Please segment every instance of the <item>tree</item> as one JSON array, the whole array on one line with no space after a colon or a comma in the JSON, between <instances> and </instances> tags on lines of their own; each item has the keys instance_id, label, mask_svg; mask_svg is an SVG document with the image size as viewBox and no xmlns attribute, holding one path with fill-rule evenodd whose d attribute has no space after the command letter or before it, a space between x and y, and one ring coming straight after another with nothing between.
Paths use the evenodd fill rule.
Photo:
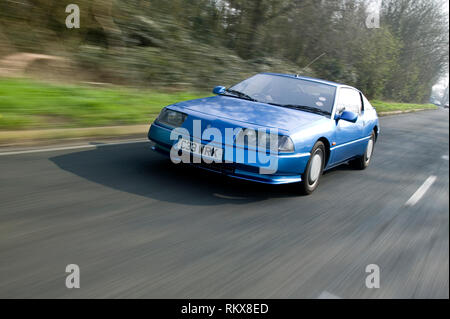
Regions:
<instances>
[{"instance_id":1,"label":"tree","mask_svg":"<svg viewBox=\"0 0 450 319\"><path fill-rule=\"evenodd\" d=\"M442 1L416 0L392 0L384 2L382 13L382 24L386 24L391 30L393 34L402 43L396 66L392 70L384 91L385 96L391 99L409 102L425 102L430 95L432 86L448 66L448 47L449 43L448 30L448 19L442 9Z\"/></svg>"}]
</instances>

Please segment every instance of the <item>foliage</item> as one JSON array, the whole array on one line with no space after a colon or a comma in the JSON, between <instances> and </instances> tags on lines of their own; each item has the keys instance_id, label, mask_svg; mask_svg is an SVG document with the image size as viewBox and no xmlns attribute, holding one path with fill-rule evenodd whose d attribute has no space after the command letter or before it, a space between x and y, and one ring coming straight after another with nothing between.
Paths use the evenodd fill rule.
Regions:
<instances>
[{"instance_id":1,"label":"foliage","mask_svg":"<svg viewBox=\"0 0 450 319\"><path fill-rule=\"evenodd\" d=\"M306 74L357 86L371 98L386 98L399 101L422 102L428 100L432 85L448 70L448 18L442 10L443 0L383 0L380 29L368 29L365 24L371 0L105 0L77 0L81 13L81 29L69 29L65 28L65 6L74 1L64 0L0 1L0 57L16 52L33 52L67 57L73 63L73 79L143 87L175 87L204 89L221 84L229 85L257 72L266 71Z\"/></svg>"}]
</instances>

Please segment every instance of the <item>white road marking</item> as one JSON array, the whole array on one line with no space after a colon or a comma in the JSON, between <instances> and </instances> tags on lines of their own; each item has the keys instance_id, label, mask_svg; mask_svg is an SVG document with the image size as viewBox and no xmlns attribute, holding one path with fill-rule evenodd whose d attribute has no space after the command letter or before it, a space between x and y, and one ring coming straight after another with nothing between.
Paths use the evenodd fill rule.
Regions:
<instances>
[{"instance_id":1,"label":"white road marking","mask_svg":"<svg viewBox=\"0 0 450 319\"><path fill-rule=\"evenodd\" d=\"M424 195L436 180L438 178L435 176L430 176L425 181L419 188L410 198L405 204L405 206L414 206Z\"/></svg>"},{"instance_id":2,"label":"white road marking","mask_svg":"<svg viewBox=\"0 0 450 319\"><path fill-rule=\"evenodd\" d=\"M442 158L443 159L448 161L449 160L449 156L447 155L443 155Z\"/></svg>"},{"instance_id":3,"label":"white road marking","mask_svg":"<svg viewBox=\"0 0 450 319\"><path fill-rule=\"evenodd\" d=\"M323 291L318 297L317 299L343 299L326 291Z\"/></svg>"},{"instance_id":4,"label":"white road marking","mask_svg":"<svg viewBox=\"0 0 450 319\"><path fill-rule=\"evenodd\" d=\"M19 151L4 152L0 153L0 156L18 155L23 154L37 153L46 152L62 151L67 150L82 149L91 148L95 148L105 146L123 145L128 144L141 143L149 141L145 139L142 140L137 140L121 142L112 143L98 144L90 144L74 146L70 146L53 148L48 148L38 149Z\"/></svg>"}]
</instances>

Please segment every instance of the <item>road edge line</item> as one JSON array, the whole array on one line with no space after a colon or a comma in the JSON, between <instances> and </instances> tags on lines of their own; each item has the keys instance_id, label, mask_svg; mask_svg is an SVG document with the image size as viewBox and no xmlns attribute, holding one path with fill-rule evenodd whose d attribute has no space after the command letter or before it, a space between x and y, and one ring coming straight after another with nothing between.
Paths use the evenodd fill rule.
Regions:
<instances>
[{"instance_id":1,"label":"road edge line","mask_svg":"<svg viewBox=\"0 0 450 319\"><path fill-rule=\"evenodd\" d=\"M94 148L109 146L132 144L148 142L147 138L140 140L135 140L119 142L108 143L96 144L88 144L72 146L65 146L50 148L46 148L27 150L18 151L0 152L0 156L6 156L26 154L49 152L80 149Z\"/></svg>"}]
</instances>

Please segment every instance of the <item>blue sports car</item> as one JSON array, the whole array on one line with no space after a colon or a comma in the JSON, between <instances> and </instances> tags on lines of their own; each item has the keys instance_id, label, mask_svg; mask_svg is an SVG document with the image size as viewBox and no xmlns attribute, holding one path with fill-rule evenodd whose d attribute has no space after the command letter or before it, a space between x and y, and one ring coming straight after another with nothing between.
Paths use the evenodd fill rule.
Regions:
<instances>
[{"instance_id":1,"label":"blue sports car","mask_svg":"<svg viewBox=\"0 0 450 319\"><path fill-rule=\"evenodd\" d=\"M154 142L153 150L168 154L174 163L185 163L240 179L272 184L297 183L299 191L310 195L317 187L323 171L349 161L356 169L365 169L370 163L377 138L379 134L379 121L376 111L364 95L358 90L349 86L327 81L302 76L270 73L261 73L247 79L227 89L221 86L215 87L213 92L216 96L178 103L165 107L151 126L148 135L149 139Z\"/></svg>"}]
</instances>

